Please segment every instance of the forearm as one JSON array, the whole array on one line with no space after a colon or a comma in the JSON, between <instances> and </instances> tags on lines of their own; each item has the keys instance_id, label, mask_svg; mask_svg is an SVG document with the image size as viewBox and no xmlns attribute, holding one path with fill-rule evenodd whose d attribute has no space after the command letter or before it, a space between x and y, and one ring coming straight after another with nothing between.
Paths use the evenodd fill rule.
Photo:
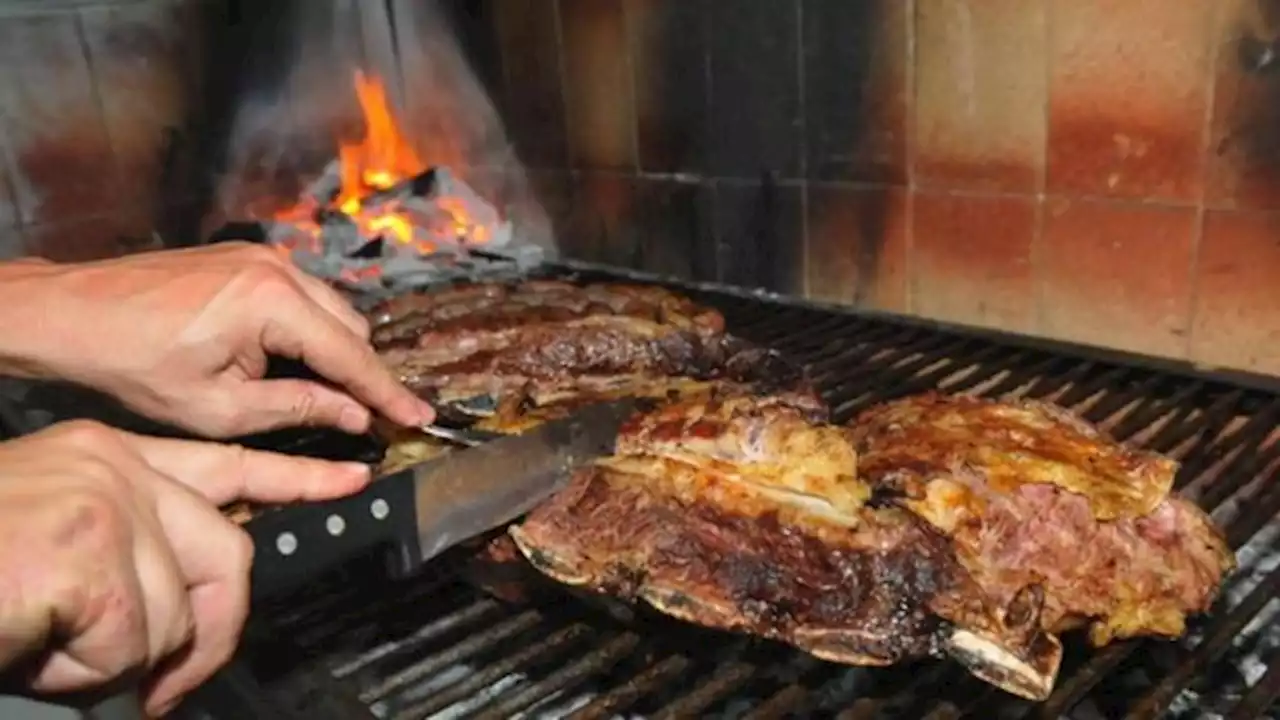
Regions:
<instances>
[{"instance_id":1,"label":"forearm","mask_svg":"<svg viewBox=\"0 0 1280 720\"><path fill-rule=\"evenodd\" d=\"M22 259L0 263L0 376L43 379L57 379L61 374L62 356L76 342L75 327L87 322L88 318L79 318L69 297L69 266L55 264L41 259Z\"/></svg>"}]
</instances>

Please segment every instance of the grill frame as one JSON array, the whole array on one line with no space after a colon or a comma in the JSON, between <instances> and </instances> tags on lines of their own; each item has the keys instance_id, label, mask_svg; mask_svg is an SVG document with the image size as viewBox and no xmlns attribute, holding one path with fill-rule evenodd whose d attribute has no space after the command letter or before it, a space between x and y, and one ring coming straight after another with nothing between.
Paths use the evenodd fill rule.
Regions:
<instances>
[{"instance_id":1,"label":"grill frame","mask_svg":"<svg viewBox=\"0 0 1280 720\"><path fill-rule=\"evenodd\" d=\"M574 262L551 273L562 278L567 271L583 281L633 281L668 287L723 311L731 332L778 348L810 367L839 421L878 401L921 390L949 378L948 391L963 391L991 383L986 392L1025 389L1024 396L1055 398L1096 423L1118 418L1109 429L1121 439L1143 438L1143 446L1174 453L1184 463L1175 486L1211 508L1231 499L1243 486L1258 485L1254 503L1242 510L1225 529L1235 550L1256 534L1280 511L1280 472L1280 379L1233 371L1210 371L1185 363L1031 337L839 307L711 284L694 284ZM884 697L854 697L838 710L804 705L815 697L814 679L845 672L767 643L681 626L678 631L692 638L713 637L748 657L720 663L662 711L645 717L690 717L709 710L720 697L740 690L761 675L761 668L751 664L760 653L799 668L795 679L782 679L744 718L796 717L805 713L853 718L878 717L898 705L901 716L935 718L984 717L995 708L1001 717L1063 717L1124 669L1169 667L1127 706L1102 717L1158 718L1184 687L1201 679L1244 627L1280 591L1280 572L1277 568L1227 613L1217 612L1195 626L1204 632L1200 644L1179 643L1156 650L1159 641L1124 642L1066 661L1052 697L1039 707L1011 699L944 661L879 672L902 676ZM305 636L281 642L277 633L286 626L274 615L251 628L240 661L201 693L205 707L221 698L260 693L257 701L273 708L264 717L378 717L368 707L383 696L325 669L333 657L311 656ZM580 685L590 661L615 660L652 643L630 630L601 634L604 620L578 605L566 603L582 628L571 617L550 636L551 646L523 647L480 678L536 660L542 651L601 635L583 658L565 663L475 717L507 717L520 706L538 702L554 686ZM600 717L644 703L654 683L691 674L707 661L673 652L656 658L636 677L619 680L611 701L594 700L601 713L576 712L575 718ZM546 610L511 607L488 633L467 633L453 653L482 652L502 629L517 635L547 621ZM1279 653L1227 717L1258 717L1280 699ZM252 655L265 651L293 669L281 677L264 681L248 668ZM450 587L448 557L428 567L435 589ZM461 617L489 617L496 601L480 601L457 610ZM222 710L217 717L251 717ZM664 620L666 632L680 624Z\"/></svg>"}]
</instances>

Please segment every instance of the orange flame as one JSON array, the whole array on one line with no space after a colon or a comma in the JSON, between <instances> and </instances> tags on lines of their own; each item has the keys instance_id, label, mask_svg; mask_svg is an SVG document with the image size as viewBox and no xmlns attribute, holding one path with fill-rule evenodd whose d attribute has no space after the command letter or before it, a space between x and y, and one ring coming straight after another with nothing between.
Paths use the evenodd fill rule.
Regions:
<instances>
[{"instance_id":1,"label":"orange flame","mask_svg":"<svg viewBox=\"0 0 1280 720\"><path fill-rule=\"evenodd\" d=\"M335 204L348 215L356 215L360 209L360 201L372 192L388 188L400 181L421 173L427 167L407 141L390 109L383 85L378 79L368 77L358 69L355 74L355 89L366 127L365 135L361 140L354 142L339 140L339 160L342 171L341 188Z\"/></svg>"},{"instance_id":2,"label":"orange flame","mask_svg":"<svg viewBox=\"0 0 1280 720\"><path fill-rule=\"evenodd\" d=\"M340 210L354 221L364 237L382 237L415 247L419 252L430 253L436 250L431 242L415 239L414 220L393 206L364 208L363 200L372 194L420 174L428 167L408 141L392 110L381 80L357 70L354 77L355 89L364 120L364 136L356 140L338 139L338 157L340 169L340 189L329 207ZM489 242L490 229L472 220L465 201L460 198L441 197L435 203L453 219L450 231L472 243ZM311 208L296 206L275 215L276 219L289 222L309 234L318 246L320 229L312 219Z\"/></svg>"}]
</instances>

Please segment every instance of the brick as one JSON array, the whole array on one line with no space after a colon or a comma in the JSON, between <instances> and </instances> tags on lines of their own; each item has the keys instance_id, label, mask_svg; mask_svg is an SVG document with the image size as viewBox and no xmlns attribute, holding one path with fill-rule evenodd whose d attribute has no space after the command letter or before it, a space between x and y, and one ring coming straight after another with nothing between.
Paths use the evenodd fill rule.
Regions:
<instances>
[{"instance_id":1,"label":"brick","mask_svg":"<svg viewBox=\"0 0 1280 720\"><path fill-rule=\"evenodd\" d=\"M804 124L800 98L798 42L799 3L795 0L754 0L750 2L726 2L707 0L710 16L710 107L709 171L718 177L757 181L765 175L786 179L801 177Z\"/></svg>"},{"instance_id":2,"label":"brick","mask_svg":"<svg viewBox=\"0 0 1280 720\"><path fill-rule=\"evenodd\" d=\"M807 293L810 298L887 311L903 312L907 310L906 280L910 197L906 188L845 186L814 183L809 186L807 208Z\"/></svg>"},{"instance_id":3,"label":"brick","mask_svg":"<svg viewBox=\"0 0 1280 720\"><path fill-rule=\"evenodd\" d=\"M107 130L95 93L74 14L0 17L0 89L4 110L4 125L16 165L12 179L23 223L34 224L104 213L111 209L120 197Z\"/></svg>"},{"instance_id":4,"label":"brick","mask_svg":"<svg viewBox=\"0 0 1280 720\"><path fill-rule=\"evenodd\" d=\"M561 16L564 59L564 85L572 167L595 170L623 170L636 168L636 124L625 18L621 0L561 0L558 6Z\"/></svg>"},{"instance_id":5,"label":"brick","mask_svg":"<svg viewBox=\"0 0 1280 720\"><path fill-rule=\"evenodd\" d=\"M87 8L81 12L86 42L103 107L105 123L127 196L161 206L161 194L169 194L168 200L178 200L173 187L184 179L165 174L181 166L178 153L187 149L176 144L186 120L190 99L198 95L200 83L193 44L192 16L186 3L168 2Z\"/></svg>"},{"instance_id":6,"label":"brick","mask_svg":"<svg viewBox=\"0 0 1280 720\"><path fill-rule=\"evenodd\" d=\"M802 37L806 147L806 176L812 180L907 183L907 142L911 124L910 59L911 3L900 0L803 0Z\"/></svg>"},{"instance_id":7,"label":"brick","mask_svg":"<svg viewBox=\"0 0 1280 720\"><path fill-rule=\"evenodd\" d=\"M1274 58L1270 59L1272 38L1280 34L1280 12L1263 13L1263 4L1252 0L1223 0L1215 39L1217 43L1210 147L1207 156L1206 201L1211 207L1269 209L1280 209L1280 96Z\"/></svg>"},{"instance_id":8,"label":"brick","mask_svg":"<svg viewBox=\"0 0 1280 720\"><path fill-rule=\"evenodd\" d=\"M762 288L782 293L803 294L804 272L804 238L801 187L794 185L721 182L714 189L713 219L720 281L747 287Z\"/></svg>"},{"instance_id":9,"label":"brick","mask_svg":"<svg viewBox=\"0 0 1280 720\"><path fill-rule=\"evenodd\" d=\"M1191 260L1196 228L1196 212L1192 209L1087 200L1048 199L1046 203L1040 260L1043 285L1040 295L1041 331L1053 337L1147 354L1179 358L1186 355L1191 293Z\"/></svg>"},{"instance_id":10,"label":"brick","mask_svg":"<svg viewBox=\"0 0 1280 720\"><path fill-rule=\"evenodd\" d=\"M1280 214L1251 211L1211 211L1206 215L1195 278L1195 313L1192 326L1190 358L1199 363L1245 370L1280 376L1280 265Z\"/></svg>"},{"instance_id":11,"label":"brick","mask_svg":"<svg viewBox=\"0 0 1280 720\"><path fill-rule=\"evenodd\" d=\"M634 81L638 163L642 171L668 173L702 173L706 170L709 125L707 13L705 0L624 0Z\"/></svg>"},{"instance_id":12,"label":"brick","mask_svg":"<svg viewBox=\"0 0 1280 720\"><path fill-rule=\"evenodd\" d=\"M1007 196L982 196L919 192L913 196L913 235L910 259L911 308L917 314L948 322L1020 332L1032 330L1035 321L1032 247L1036 224L1035 200L1029 197Z\"/></svg>"},{"instance_id":13,"label":"brick","mask_svg":"<svg viewBox=\"0 0 1280 720\"><path fill-rule=\"evenodd\" d=\"M916 176L920 185L944 188L1033 192L1040 189L1044 163L1047 94L1044 4L1038 1L1016 0L918 0L916 60Z\"/></svg>"},{"instance_id":14,"label":"brick","mask_svg":"<svg viewBox=\"0 0 1280 720\"><path fill-rule=\"evenodd\" d=\"M1050 193L1075 193L1189 203L1198 202L1202 192L1213 9L1217 0L1050 0L1051 17L1050 103L1047 180Z\"/></svg>"},{"instance_id":15,"label":"brick","mask_svg":"<svg viewBox=\"0 0 1280 720\"><path fill-rule=\"evenodd\" d=\"M562 169L568 166L567 140L563 96L561 89L561 47L556 13L549 11L545 0L501 0L495 7L494 22L506 78L503 100L504 115L521 160L530 167L545 169Z\"/></svg>"}]
</instances>

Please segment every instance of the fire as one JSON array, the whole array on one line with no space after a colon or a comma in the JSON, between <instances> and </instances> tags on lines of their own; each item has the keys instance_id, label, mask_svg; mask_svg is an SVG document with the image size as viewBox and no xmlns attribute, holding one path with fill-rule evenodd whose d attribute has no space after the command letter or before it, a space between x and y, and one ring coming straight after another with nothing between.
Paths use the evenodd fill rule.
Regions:
<instances>
[{"instance_id":1,"label":"fire","mask_svg":"<svg viewBox=\"0 0 1280 720\"><path fill-rule=\"evenodd\" d=\"M341 186L336 203L343 212L353 216L359 213L362 199L373 192L390 188L400 181L414 177L428 168L406 140L387 100L384 87L378 79L368 77L358 69L355 74L355 88L366 128L364 138L354 141L339 140L339 160L341 168ZM389 229L393 224L379 229Z\"/></svg>"},{"instance_id":2,"label":"fire","mask_svg":"<svg viewBox=\"0 0 1280 720\"><path fill-rule=\"evenodd\" d=\"M360 138L338 140L336 191L330 199L305 198L297 205L277 214L274 219L287 222L309 236L317 252L322 244L321 211L340 212L352 221L363 238L393 241L424 254L435 252L441 243L480 244L490 241L491 228L473 219L474 212L465 198L441 193L431 199L431 215L444 215L443 219L425 217L421 210L412 213L402 200L383 197L371 202L371 197L423 176L432 167L414 149L393 112L381 80L357 70L354 77L354 88L362 115L364 131Z\"/></svg>"}]
</instances>

